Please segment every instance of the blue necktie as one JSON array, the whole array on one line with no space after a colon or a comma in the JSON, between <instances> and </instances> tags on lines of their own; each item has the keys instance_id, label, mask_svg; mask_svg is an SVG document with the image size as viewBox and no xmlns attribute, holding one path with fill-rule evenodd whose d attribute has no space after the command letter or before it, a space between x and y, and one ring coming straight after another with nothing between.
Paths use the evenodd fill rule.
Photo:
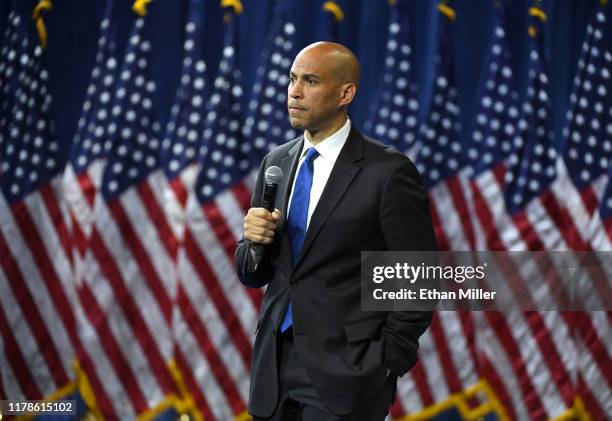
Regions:
<instances>
[{"instance_id":1,"label":"blue necktie","mask_svg":"<svg viewBox=\"0 0 612 421\"><path fill-rule=\"evenodd\" d=\"M306 157L301 166L296 179L288 217L288 225L292 256L294 265L296 264L304 241L307 227L307 222L310 194L313 178L313 161L319 155L315 148L311 147L307 152ZM281 324L281 332L286 331L292 324L292 310L291 302L289 302L284 318Z\"/></svg>"}]
</instances>

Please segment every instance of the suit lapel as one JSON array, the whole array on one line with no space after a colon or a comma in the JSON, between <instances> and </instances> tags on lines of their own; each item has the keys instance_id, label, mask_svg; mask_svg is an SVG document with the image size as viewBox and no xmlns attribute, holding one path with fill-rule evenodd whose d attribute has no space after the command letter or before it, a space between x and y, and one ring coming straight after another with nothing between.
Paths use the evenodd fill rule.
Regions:
<instances>
[{"instance_id":1,"label":"suit lapel","mask_svg":"<svg viewBox=\"0 0 612 421\"><path fill-rule=\"evenodd\" d=\"M278 230L282 233L281 241L283 242L281 249L283 251L280 256L281 264L288 268L293 266L290 249L291 249L290 242L288 236L287 227L288 203L292 185L300 155L303 147L303 137L297 140L294 146L291 147L286 155L282 158L280 166L284 174L283 181L281 182L277 196L277 206L282 215Z\"/></svg>"},{"instance_id":2,"label":"suit lapel","mask_svg":"<svg viewBox=\"0 0 612 421\"><path fill-rule=\"evenodd\" d=\"M311 218L304 242L298 260L294 266L294 270L303 259L315 240L319 232L353 180L361 168L354 163L363 159L363 138L359 132L353 127L352 127L346 142L341 151L330 175L320 199Z\"/></svg>"}]
</instances>

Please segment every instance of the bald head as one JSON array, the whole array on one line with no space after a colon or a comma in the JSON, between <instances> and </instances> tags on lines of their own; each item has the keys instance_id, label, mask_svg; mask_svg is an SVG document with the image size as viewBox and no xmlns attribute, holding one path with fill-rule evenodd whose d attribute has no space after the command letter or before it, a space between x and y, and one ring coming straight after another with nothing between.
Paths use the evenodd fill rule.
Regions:
<instances>
[{"instance_id":1,"label":"bald head","mask_svg":"<svg viewBox=\"0 0 612 421\"><path fill-rule=\"evenodd\" d=\"M336 78L339 83L352 83L358 87L360 75L360 66L357 58L353 52L346 47L340 44L331 42L316 42L306 47L299 52L296 59L302 55L306 55L310 56L316 60L321 60L329 69L331 74Z\"/></svg>"},{"instance_id":2,"label":"bald head","mask_svg":"<svg viewBox=\"0 0 612 421\"><path fill-rule=\"evenodd\" d=\"M359 63L354 54L347 48L339 44L328 42L318 42L303 49L296 57L291 68L288 90L288 107L290 122L294 128L305 130L312 143L316 145L318 141L322 140L334 133L346 123L348 108L355 96L359 79Z\"/></svg>"}]
</instances>

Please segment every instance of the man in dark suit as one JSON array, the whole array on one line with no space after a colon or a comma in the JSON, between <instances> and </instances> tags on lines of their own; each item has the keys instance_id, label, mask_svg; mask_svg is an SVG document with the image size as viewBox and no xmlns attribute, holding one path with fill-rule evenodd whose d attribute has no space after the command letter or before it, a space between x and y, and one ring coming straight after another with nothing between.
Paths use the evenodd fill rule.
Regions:
<instances>
[{"instance_id":1,"label":"man in dark suit","mask_svg":"<svg viewBox=\"0 0 612 421\"><path fill-rule=\"evenodd\" d=\"M332 420L375 421L384 419L393 400L397 377L406 373L417 361L418 339L431 322L431 311L366 312L361 310L361 250L435 250L435 239L426 195L414 165L402 154L360 134L348 119L347 110L356 93L359 77L359 64L353 52L338 44L322 42L308 46L298 54L292 66L288 91L288 109L292 127L304 130L304 135L273 150L263 161L252 200L252 206L244 220L244 238L238 243L236 265L241 281L248 287L267 287L261 310L254 348L249 410L256 420L288 420L321 421ZM279 166L284 174L275 203L276 210L272 213L261 207L264 172L271 166Z\"/></svg>"}]
</instances>

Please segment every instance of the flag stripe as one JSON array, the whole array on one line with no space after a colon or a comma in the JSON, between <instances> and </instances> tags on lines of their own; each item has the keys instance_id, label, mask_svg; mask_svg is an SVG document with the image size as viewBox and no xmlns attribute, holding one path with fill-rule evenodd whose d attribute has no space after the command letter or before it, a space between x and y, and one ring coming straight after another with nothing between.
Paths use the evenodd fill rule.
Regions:
<instances>
[{"instance_id":1,"label":"flag stripe","mask_svg":"<svg viewBox=\"0 0 612 421\"><path fill-rule=\"evenodd\" d=\"M429 387L428 377L422 360L420 360L413 367L409 373L413 378L420 396L423 407L427 407L433 405L435 402L432 392ZM408 408L409 411L411 411L418 408Z\"/></svg>"},{"instance_id":2,"label":"flag stripe","mask_svg":"<svg viewBox=\"0 0 612 421\"><path fill-rule=\"evenodd\" d=\"M61 196L60 178L55 178L52 183L44 186L39 190L39 193L42 198L49 216L50 220L54 222L52 225L57 232L58 238L65 255L68 259L70 264L72 265L70 237L65 217L60 208L60 201L64 199ZM73 324L68 326L75 326Z\"/></svg>"},{"instance_id":3,"label":"flag stripe","mask_svg":"<svg viewBox=\"0 0 612 421\"><path fill-rule=\"evenodd\" d=\"M452 355L449 349L443 326L443 321L438 313L439 312L434 312L432 322L429 328L434 339L435 349L439 355L440 362L442 367L442 374L449 389L450 393L455 393L461 391L463 388L455 367ZM454 332L448 332L451 334Z\"/></svg>"},{"instance_id":4,"label":"flag stripe","mask_svg":"<svg viewBox=\"0 0 612 421\"><path fill-rule=\"evenodd\" d=\"M185 251L191 263L204 287L215 304L218 313L223 315L223 320L228 331L231 332L232 338L242 357L245 366L250 367L250 361L252 349L251 344L247 337L241 324L220 284L219 280L215 275L206 257L200 251L191 233L191 229L187 229L185 233Z\"/></svg>"},{"instance_id":5,"label":"flag stripe","mask_svg":"<svg viewBox=\"0 0 612 421\"><path fill-rule=\"evenodd\" d=\"M160 348L154 344L158 343L151 334L142 316L141 311L132 298L133 294L127 287L127 285L118 267L115 259L108 251L99 233L97 228L93 228L91 238L90 247L97 261L100 262L100 268L111 286L115 296L126 315L127 320L129 320L134 336L141 347L143 353L158 381L160 386L165 394L169 394L173 392L173 382L163 359L160 353ZM156 336L160 341L159 334L160 332L156 332Z\"/></svg>"},{"instance_id":6,"label":"flag stripe","mask_svg":"<svg viewBox=\"0 0 612 421\"><path fill-rule=\"evenodd\" d=\"M424 352L421 352L420 357L424 369L426 373L426 378L429 389L433 396L434 402L440 402L447 398L450 394L448 385L445 380L444 372L446 368L437 348L431 331L427 330L419 339L420 348Z\"/></svg>"},{"instance_id":7,"label":"flag stripe","mask_svg":"<svg viewBox=\"0 0 612 421\"><path fill-rule=\"evenodd\" d=\"M507 320L503 315L497 312L489 311L484 314L494 332L500 339L500 344L503 349L510 359L511 364L520 382L519 384L523 399L523 403L529 414L532 419L546 419L547 415L546 411L529 374L519 346L515 340L513 333L508 324L513 322Z\"/></svg>"},{"instance_id":8,"label":"flag stripe","mask_svg":"<svg viewBox=\"0 0 612 421\"><path fill-rule=\"evenodd\" d=\"M560 358L547 326L543 322L541 316L537 313L532 312L526 318L534 337L542 354L557 388L567 407L571 407L572 394L569 376ZM494 217L490 212L487 203L482 196L478 188L475 188L473 193L480 222L485 227L485 231L490 234L488 238L489 244L489 249L507 249L498 234L498 230L494 225ZM526 214L522 213L514 217L517 226L522 227L519 231L524 242L531 242L528 249L540 250L544 249ZM516 294L521 297L530 297L525 291L526 282L521 279L516 279L517 282L509 282L512 289L520 288ZM506 348L513 352L519 349L519 345L513 342L513 348ZM509 259L503 265L509 263L513 265ZM518 273L517 269L513 269L512 273ZM519 367L519 378L522 371Z\"/></svg>"},{"instance_id":9,"label":"flag stripe","mask_svg":"<svg viewBox=\"0 0 612 421\"><path fill-rule=\"evenodd\" d=\"M607 384L608 389L612 391L612 362L610 358L610 347L604 344L594 328L589 314L582 312L576 312L573 314L576 325L576 330L581 337L583 343L586 347L603 376Z\"/></svg>"},{"instance_id":10,"label":"flag stripe","mask_svg":"<svg viewBox=\"0 0 612 421\"><path fill-rule=\"evenodd\" d=\"M217 420L234 419L233 411L228 401L228 397L221 388L206 357L202 352L201 347L188 326L182 321L177 321L177 330L181 335L180 347L184 358L193 376L195 384L195 390L202 392L210 406L211 416L211 420Z\"/></svg>"},{"instance_id":11,"label":"flag stripe","mask_svg":"<svg viewBox=\"0 0 612 421\"><path fill-rule=\"evenodd\" d=\"M609 412L612 408L608 408L608 414L605 413L603 408L602 408L597 400L593 395L581 374L579 372L577 383L578 381L577 389L581 398L582 398L584 402L591 419L596 420L605 420L609 419Z\"/></svg>"},{"instance_id":12,"label":"flag stripe","mask_svg":"<svg viewBox=\"0 0 612 421\"><path fill-rule=\"evenodd\" d=\"M397 388L397 393L398 401L402 406L403 411L396 417L400 418L409 412L416 411L424 407L420 399L420 393L417 389L414 373L415 366L406 375L398 379ZM420 363L416 362L418 366Z\"/></svg>"},{"instance_id":13,"label":"flag stripe","mask_svg":"<svg viewBox=\"0 0 612 421\"><path fill-rule=\"evenodd\" d=\"M168 324L171 319L172 309L172 303L167 293L165 286L157 274L145 249L141 241L141 237L137 233L134 228L123 203L119 200L108 202L108 209L112 215L121 237L125 242L138 266L141 275L155 299L163 317ZM107 225L98 224L99 227Z\"/></svg>"},{"instance_id":14,"label":"flag stripe","mask_svg":"<svg viewBox=\"0 0 612 421\"><path fill-rule=\"evenodd\" d=\"M88 310L85 313L92 325L95 326L100 342L122 385L124 390L128 395L136 413L139 413L147 409L147 404L144 396L131 368L119 346L103 310L100 306L90 288L84 283L79 290L79 296L84 308Z\"/></svg>"},{"instance_id":15,"label":"flag stripe","mask_svg":"<svg viewBox=\"0 0 612 421\"><path fill-rule=\"evenodd\" d=\"M234 382L230 377L227 372L229 368L224 363L218 353L211 339L211 335L208 331L208 327L204 324L196 321L200 319L196 311L191 304L183 289L179 287L179 301L181 304L181 310L183 318L190 328L190 332L194 335L199 347L206 357L213 372L217 380L228 400L235 414L242 412L246 407L245 402L242 398Z\"/></svg>"},{"instance_id":16,"label":"flag stripe","mask_svg":"<svg viewBox=\"0 0 612 421\"><path fill-rule=\"evenodd\" d=\"M519 419L515 413L513 401L508 393L506 386L499 376L496 367L491 362L485 353L481 353L479 356L479 360L481 365L481 371L485 376L496 396L504 406L504 410L507 411L508 415L511 420L515 420ZM505 380L508 381L507 377Z\"/></svg>"},{"instance_id":17,"label":"flag stripe","mask_svg":"<svg viewBox=\"0 0 612 421\"><path fill-rule=\"evenodd\" d=\"M69 379L68 375L64 368L62 359L50 332L46 329L46 325L39 311L38 305L32 296L28 288L24 288L28 283L21 272L19 266L7 244L3 233L0 231L0 255L2 258L1 263L7 278L10 287L17 303L21 309L29 309L23 314L37 343L41 348L41 353L50 372L51 377L58 388L68 383Z\"/></svg>"},{"instance_id":18,"label":"flag stripe","mask_svg":"<svg viewBox=\"0 0 612 421\"><path fill-rule=\"evenodd\" d=\"M215 202L209 202L203 206L203 211L207 218L211 227L217 238L219 245L224 249L228 259L233 262L236 245L238 239L234 237L229 227L226 222L222 212ZM256 309L259 309L263 298L263 295L259 289L247 288L247 293L253 304Z\"/></svg>"},{"instance_id":19,"label":"flag stripe","mask_svg":"<svg viewBox=\"0 0 612 421\"><path fill-rule=\"evenodd\" d=\"M35 379L30 370L32 361L29 363L25 359L22 350L26 351L26 347L21 346L14 335L15 334L27 335L28 333L24 327L19 331L15 331L8 321L4 312L3 308L11 308L11 305L5 305L3 301L9 297L5 291L0 299L0 303L4 304L0 308L0 331L2 335L4 353L12 369L21 390L24 394L32 399L40 399L44 396L38 385L39 381ZM3 271L0 269L0 277L2 289L4 291L4 284L8 282ZM0 379L0 385L5 380L4 375ZM0 234L0 247L2 244L2 237ZM10 397L3 394L3 399ZM10 395L14 397L20 395Z\"/></svg>"},{"instance_id":20,"label":"flag stripe","mask_svg":"<svg viewBox=\"0 0 612 421\"><path fill-rule=\"evenodd\" d=\"M175 357L177 365L183 377L190 394L194 398L194 403L197 409L202 415L205 420L212 420L214 417L211 411L210 406L205 397L202 393L194 379L192 374L193 370L188 364L180 349L179 345L175 350Z\"/></svg>"},{"instance_id":21,"label":"flag stripe","mask_svg":"<svg viewBox=\"0 0 612 421\"><path fill-rule=\"evenodd\" d=\"M160 205L160 203L156 197L150 183L144 182L146 183L140 183L137 187L138 193L143 203L145 204L144 208L148 214L150 220L157 231L160 242L162 243L170 257L176 257L177 243L177 239L168 222L167 217ZM161 174L155 174L159 185L159 178L164 176Z\"/></svg>"}]
</instances>

